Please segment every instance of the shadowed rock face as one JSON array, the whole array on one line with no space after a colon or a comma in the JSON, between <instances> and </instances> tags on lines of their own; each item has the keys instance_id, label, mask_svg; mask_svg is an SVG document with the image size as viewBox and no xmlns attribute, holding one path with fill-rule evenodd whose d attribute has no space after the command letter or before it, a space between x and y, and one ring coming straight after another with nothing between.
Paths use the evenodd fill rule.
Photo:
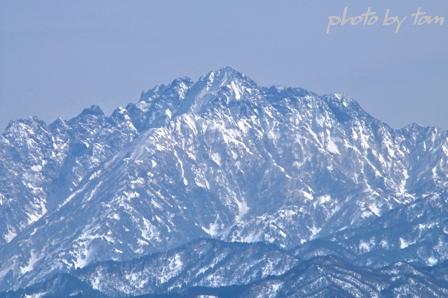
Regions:
<instances>
[{"instance_id":1,"label":"shadowed rock face","mask_svg":"<svg viewBox=\"0 0 448 298\"><path fill-rule=\"evenodd\" d=\"M50 274L83 267L94 262L109 260L128 260L150 253L171 248L202 237L233 241L273 243L282 248L289 249L316 238L329 237L339 231L363 226L419 199L439 194L448 188L448 135L446 131L414 125L396 130L370 116L354 101L338 95L320 96L299 88L261 87L242 74L229 67L205 75L195 82L183 77L143 93L139 102L117 109L108 117L95 105L69 121L58 120L48 125L34 118L12 122L0 137L0 284L2 289L17 289L46 279ZM357 239L348 244L340 240L334 242L349 250L367 246L358 243L371 239ZM417 255L429 262L446 260L446 253ZM443 241L446 233L444 225L438 229ZM383 239L375 238L375 246L379 245Z\"/></svg>"}]
</instances>

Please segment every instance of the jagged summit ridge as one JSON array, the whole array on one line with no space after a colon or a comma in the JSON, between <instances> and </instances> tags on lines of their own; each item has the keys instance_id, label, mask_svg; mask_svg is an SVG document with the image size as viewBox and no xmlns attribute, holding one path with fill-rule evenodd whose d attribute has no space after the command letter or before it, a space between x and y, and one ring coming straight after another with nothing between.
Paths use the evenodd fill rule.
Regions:
<instances>
[{"instance_id":1,"label":"jagged summit ridge","mask_svg":"<svg viewBox=\"0 0 448 298\"><path fill-rule=\"evenodd\" d=\"M370 116L356 102L337 95L322 96L297 88L261 87L245 76L231 69L226 68L205 75L196 82L183 78L144 92L139 101L117 109L109 117L93 106L69 121L58 120L51 125L26 123L14 130L6 131L0 140L0 215L4 220L0 225L0 284L4 288L25 286L40 280L55 272L77 268L102 260L124 260L184 243L199 237L248 242L265 241L288 249L316 238L361 225L372 218L380 217L387 211L413 202L422 196L446 190L448 177L447 163L448 149L447 132L422 128L395 130Z\"/></svg>"},{"instance_id":2,"label":"jagged summit ridge","mask_svg":"<svg viewBox=\"0 0 448 298\"><path fill-rule=\"evenodd\" d=\"M182 112L186 112L193 106L201 106L201 93L210 93L214 96L218 96L226 93L229 100L238 100L242 98L245 90L249 95L247 99L252 100L257 97L257 95L266 97L271 100L276 100L279 98L298 97L299 98L307 95L319 97L317 94L301 88L295 88L280 86L263 87L258 85L251 79L244 74L231 67L227 66L208 73L202 76L195 82L191 78L186 76L175 79L170 84L160 84L146 91L143 91L138 102L128 104L126 108L120 107L113 111L112 114L116 114L124 110L128 111L137 108L144 112L148 111L150 105L154 105L160 101L164 101L167 106L189 100L198 102L187 104L181 108ZM321 97L329 101L333 100L346 107L350 104L356 105L358 109L362 110L355 101L338 93L329 95L325 95ZM100 106L94 104L89 107L84 109L80 114L72 119L86 115L106 116ZM28 119L11 121L7 128L16 123L27 121L35 121L45 125L45 122L34 116ZM59 118L54 122L66 121Z\"/></svg>"}]
</instances>

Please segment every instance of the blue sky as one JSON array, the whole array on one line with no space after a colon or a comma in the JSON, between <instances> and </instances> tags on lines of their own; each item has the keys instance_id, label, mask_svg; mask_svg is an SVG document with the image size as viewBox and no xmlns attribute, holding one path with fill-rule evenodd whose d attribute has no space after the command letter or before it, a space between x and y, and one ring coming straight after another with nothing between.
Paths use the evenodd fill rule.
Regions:
<instances>
[{"instance_id":1,"label":"blue sky","mask_svg":"<svg viewBox=\"0 0 448 298\"><path fill-rule=\"evenodd\" d=\"M448 129L448 91L448 18L444 26L413 26L405 22L399 33L394 34L392 27L335 27L330 34L325 34L328 16L341 14L344 7L348 7L349 13L360 14L370 6L381 16L390 8L392 15L408 16L420 6L430 14L448 17L448 2L444 0L293 0L289 1L237 0L142 0L124 1L108 0L48 1L0 0L0 126L2 130L10 120L35 115L49 122L59 116L70 119L88 105L98 104L107 112L118 106L137 100L142 90L184 75L197 79L200 75L223 66L231 66L246 74L262 85L278 84L301 87L320 93L340 92L355 99L370 113L394 127L400 127L413 122Z\"/></svg>"}]
</instances>

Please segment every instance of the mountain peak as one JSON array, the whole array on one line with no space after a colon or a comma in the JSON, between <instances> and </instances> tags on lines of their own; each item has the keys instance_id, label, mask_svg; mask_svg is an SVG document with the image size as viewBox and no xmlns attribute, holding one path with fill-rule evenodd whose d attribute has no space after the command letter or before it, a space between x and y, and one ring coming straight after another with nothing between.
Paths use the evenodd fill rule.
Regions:
<instances>
[{"instance_id":1,"label":"mountain peak","mask_svg":"<svg viewBox=\"0 0 448 298\"><path fill-rule=\"evenodd\" d=\"M248 78L242 73L229 66L226 66L214 71L211 71L205 75L200 78L198 82L204 82L204 81L210 84L222 86L227 84L233 81L244 81L249 80L250 82L250 79Z\"/></svg>"},{"instance_id":2,"label":"mountain peak","mask_svg":"<svg viewBox=\"0 0 448 298\"><path fill-rule=\"evenodd\" d=\"M90 107L86 108L82 111L80 115L89 115L100 116L104 115L104 113L100 107L101 106L95 105L91 105Z\"/></svg>"},{"instance_id":3,"label":"mountain peak","mask_svg":"<svg viewBox=\"0 0 448 298\"><path fill-rule=\"evenodd\" d=\"M189 110L198 111L206 109L212 101L221 100L225 99L226 102L234 100L239 100L243 99L249 95L254 95L256 89L260 89L257 84L240 72L230 67L224 67L215 71L211 71L205 75L201 76L196 83L192 85L180 110L181 113Z\"/></svg>"},{"instance_id":4,"label":"mountain peak","mask_svg":"<svg viewBox=\"0 0 448 298\"><path fill-rule=\"evenodd\" d=\"M214 71L210 71L218 75L224 75L236 77L245 77L245 75L239 71L229 66L225 66Z\"/></svg>"},{"instance_id":5,"label":"mountain peak","mask_svg":"<svg viewBox=\"0 0 448 298\"><path fill-rule=\"evenodd\" d=\"M10 133L16 131L20 131L24 130L29 131L35 129L39 127L45 127L46 123L35 116L29 116L28 118L10 121L7 126L4 133Z\"/></svg>"}]
</instances>

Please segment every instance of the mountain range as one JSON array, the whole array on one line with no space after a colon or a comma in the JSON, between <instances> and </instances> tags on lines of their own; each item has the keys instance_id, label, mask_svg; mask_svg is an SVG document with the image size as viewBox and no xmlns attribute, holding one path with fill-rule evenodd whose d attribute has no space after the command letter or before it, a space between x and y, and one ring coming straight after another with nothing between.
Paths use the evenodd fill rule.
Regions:
<instances>
[{"instance_id":1,"label":"mountain range","mask_svg":"<svg viewBox=\"0 0 448 298\"><path fill-rule=\"evenodd\" d=\"M34 118L12 121L0 137L0 289L14 298L32 294L60 297L71 291L76 295L113 297L135 295L197 295L210 293L220 296L262 297L390 296L409 295L442 297L447 295L448 223L448 131L413 124L397 130L369 115L356 101L338 94L321 95L299 88L260 86L240 72L227 67L207 73L196 81L183 77L143 92L139 101L117 109L106 116L98 106L89 107L70 120L59 119L49 124Z\"/></svg>"}]
</instances>

